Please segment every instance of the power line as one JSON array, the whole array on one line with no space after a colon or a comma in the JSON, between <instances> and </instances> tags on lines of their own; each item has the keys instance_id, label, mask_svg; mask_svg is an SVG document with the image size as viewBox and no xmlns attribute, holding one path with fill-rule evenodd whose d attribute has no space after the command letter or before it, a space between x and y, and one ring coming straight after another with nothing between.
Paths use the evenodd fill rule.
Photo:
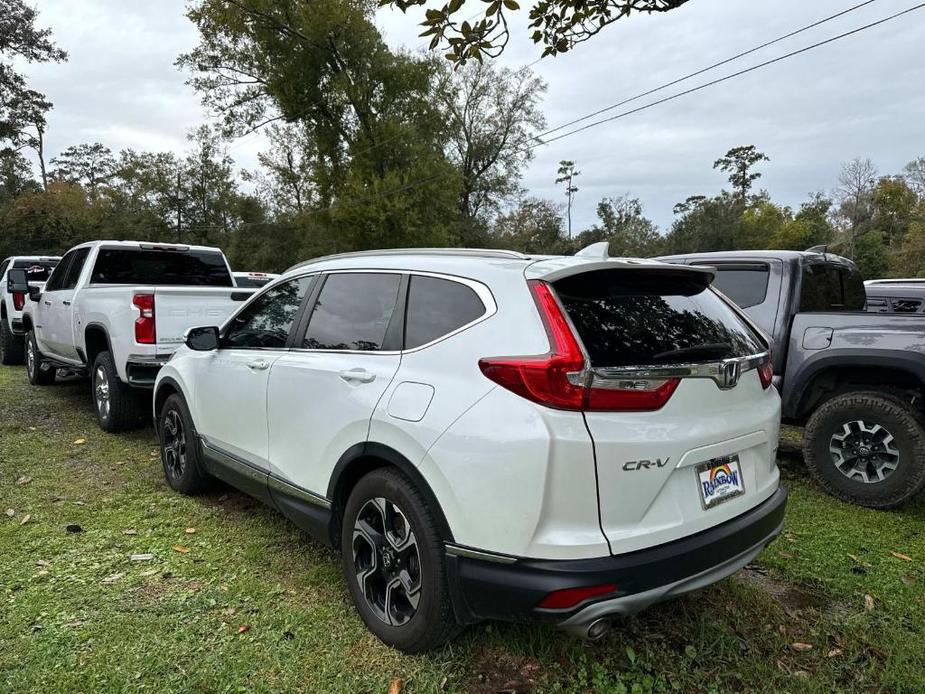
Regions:
<instances>
[{"instance_id":1,"label":"power line","mask_svg":"<svg viewBox=\"0 0 925 694\"><path fill-rule=\"evenodd\" d=\"M517 147L524 145L528 151L612 121L617 120L696 92L818 48L878 26L925 7L925 1L912 7L829 38L744 69L643 105L591 123L546 140L538 140L536 135L524 139ZM445 177L450 174L437 174L414 181L392 190L352 200L336 201L325 208L307 211L307 214L318 214L349 205L354 202L359 203L372 199L384 197L405 191ZM848 12L857 7L843 11Z\"/></svg>"},{"instance_id":2,"label":"power line","mask_svg":"<svg viewBox=\"0 0 925 694\"><path fill-rule=\"evenodd\" d=\"M853 6L778 37L725 59L656 87L563 124L539 134L535 138L540 138L624 105L655 93L722 66L804 32L871 4L878 0L866 0Z\"/></svg>"}]
</instances>

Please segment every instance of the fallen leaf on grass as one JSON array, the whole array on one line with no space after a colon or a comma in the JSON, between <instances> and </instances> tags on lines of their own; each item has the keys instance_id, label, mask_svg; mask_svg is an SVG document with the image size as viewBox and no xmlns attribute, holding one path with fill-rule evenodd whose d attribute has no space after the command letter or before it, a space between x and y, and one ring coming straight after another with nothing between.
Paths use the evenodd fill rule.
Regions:
<instances>
[{"instance_id":1,"label":"fallen leaf on grass","mask_svg":"<svg viewBox=\"0 0 925 694\"><path fill-rule=\"evenodd\" d=\"M901 577L902 582L907 585L914 585L916 581L912 575L906 574Z\"/></svg>"},{"instance_id":2,"label":"fallen leaf on grass","mask_svg":"<svg viewBox=\"0 0 925 694\"><path fill-rule=\"evenodd\" d=\"M72 442L76 445L82 445L86 443L86 439L84 438L79 438Z\"/></svg>"},{"instance_id":3,"label":"fallen leaf on grass","mask_svg":"<svg viewBox=\"0 0 925 694\"><path fill-rule=\"evenodd\" d=\"M835 648L831 649L827 654L827 658L832 658L840 656L843 652L841 648Z\"/></svg>"},{"instance_id":4,"label":"fallen leaf on grass","mask_svg":"<svg viewBox=\"0 0 925 694\"><path fill-rule=\"evenodd\" d=\"M807 651L812 650L813 646L811 644L799 642L795 642L791 644L791 648L796 651Z\"/></svg>"},{"instance_id":5,"label":"fallen leaf on grass","mask_svg":"<svg viewBox=\"0 0 925 694\"><path fill-rule=\"evenodd\" d=\"M188 527L184 530L186 534L192 534L196 533L196 528L194 527Z\"/></svg>"},{"instance_id":6,"label":"fallen leaf on grass","mask_svg":"<svg viewBox=\"0 0 925 694\"><path fill-rule=\"evenodd\" d=\"M31 518L31 514L26 514L21 520L19 524L22 525L26 525L24 524L28 523Z\"/></svg>"},{"instance_id":7,"label":"fallen leaf on grass","mask_svg":"<svg viewBox=\"0 0 925 694\"><path fill-rule=\"evenodd\" d=\"M132 536L137 535L137 531L134 529L126 529L122 531L122 534Z\"/></svg>"},{"instance_id":8,"label":"fallen leaf on grass","mask_svg":"<svg viewBox=\"0 0 925 694\"><path fill-rule=\"evenodd\" d=\"M40 567L46 567L50 565L49 561L39 559L41 560L36 560L36 565Z\"/></svg>"},{"instance_id":9,"label":"fallen leaf on grass","mask_svg":"<svg viewBox=\"0 0 925 694\"><path fill-rule=\"evenodd\" d=\"M130 555L130 561L148 561L154 558L154 555L151 553L140 553L138 554L134 554Z\"/></svg>"},{"instance_id":10,"label":"fallen leaf on grass","mask_svg":"<svg viewBox=\"0 0 925 694\"><path fill-rule=\"evenodd\" d=\"M64 626L74 628L78 628L82 626L83 626L84 622L80 620L76 620L76 621L71 622L64 625Z\"/></svg>"},{"instance_id":11,"label":"fallen leaf on grass","mask_svg":"<svg viewBox=\"0 0 925 694\"><path fill-rule=\"evenodd\" d=\"M781 552L778 552L779 557L785 559L792 559L794 555L788 552L783 551L779 551Z\"/></svg>"},{"instance_id":12,"label":"fallen leaf on grass","mask_svg":"<svg viewBox=\"0 0 925 694\"><path fill-rule=\"evenodd\" d=\"M874 608L874 600L873 596L869 594L865 594L864 598L865 608L866 611L872 611Z\"/></svg>"},{"instance_id":13,"label":"fallen leaf on grass","mask_svg":"<svg viewBox=\"0 0 925 694\"><path fill-rule=\"evenodd\" d=\"M33 477L25 475L19 477L16 481L16 485L23 485L27 484L33 480Z\"/></svg>"},{"instance_id":14,"label":"fallen leaf on grass","mask_svg":"<svg viewBox=\"0 0 925 694\"><path fill-rule=\"evenodd\" d=\"M890 554L894 557L901 560L910 562L913 561L911 557L905 554L894 551L891 551Z\"/></svg>"},{"instance_id":15,"label":"fallen leaf on grass","mask_svg":"<svg viewBox=\"0 0 925 694\"><path fill-rule=\"evenodd\" d=\"M124 572L120 572L111 575L105 578L100 581L104 584L110 584L114 583L124 577Z\"/></svg>"},{"instance_id":16,"label":"fallen leaf on grass","mask_svg":"<svg viewBox=\"0 0 925 694\"><path fill-rule=\"evenodd\" d=\"M187 547L178 544L173 546L173 549L178 552L182 554L188 554L191 550Z\"/></svg>"},{"instance_id":17,"label":"fallen leaf on grass","mask_svg":"<svg viewBox=\"0 0 925 694\"><path fill-rule=\"evenodd\" d=\"M11 508L7 508L5 512L7 516L11 518L15 516L15 510Z\"/></svg>"},{"instance_id":18,"label":"fallen leaf on grass","mask_svg":"<svg viewBox=\"0 0 925 694\"><path fill-rule=\"evenodd\" d=\"M141 578L142 577L148 577L152 576L156 574L161 570L159 569L152 569L140 573Z\"/></svg>"},{"instance_id":19,"label":"fallen leaf on grass","mask_svg":"<svg viewBox=\"0 0 925 694\"><path fill-rule=\"evenodd\" d=\"M391 681L388 690L388 694L400 694L402 687L402 680L397 678Z\"/></svg>"},{"instance_id":20,"label":"fallen leaf on grass","mask_svg":"<svg viewBox=\"0 0 925 694\"><path fill-rule=\"evenodd\" d=\"M240 634L244 633L250 630L251 626L248 624L242 624L237 628L237 633Z\"/></svg>"}]
</instances>

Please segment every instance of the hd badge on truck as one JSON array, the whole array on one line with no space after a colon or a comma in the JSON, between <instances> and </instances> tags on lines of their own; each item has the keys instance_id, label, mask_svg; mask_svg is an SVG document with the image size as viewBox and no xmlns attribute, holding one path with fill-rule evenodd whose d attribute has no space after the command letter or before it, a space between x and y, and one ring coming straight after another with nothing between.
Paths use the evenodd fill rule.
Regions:
<instances>
[{"instance_id":1,"label":"hd badge on truck","mask_svg":"<svg viewBox=\"0 0 925 694\"><path fill-rule=\"evenodd\" d=\"M741 495L745 492L739 459L737 455L727 456L728 457L717 458L697 466L697 475L702 506L707 509Z\"/></svg>"}]
</instances>

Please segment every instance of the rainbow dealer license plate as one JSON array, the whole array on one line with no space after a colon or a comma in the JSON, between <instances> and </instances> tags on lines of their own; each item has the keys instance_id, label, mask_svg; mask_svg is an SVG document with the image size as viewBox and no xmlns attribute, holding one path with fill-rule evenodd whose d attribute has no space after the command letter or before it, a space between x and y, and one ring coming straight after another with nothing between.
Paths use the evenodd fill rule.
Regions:
<instances>
[{"instance_id":1,"label":"rainbow dealer license plate","mask_svg":"<svg viewBox=\"0 0 925 694\"><path fill-rule=\"evenodd\" d=\"M745 493L744 482L741 471L738 455L720 457L701 464L696 467L700 497L703 508L708 509Z\"/></svg>"}]
</instances>

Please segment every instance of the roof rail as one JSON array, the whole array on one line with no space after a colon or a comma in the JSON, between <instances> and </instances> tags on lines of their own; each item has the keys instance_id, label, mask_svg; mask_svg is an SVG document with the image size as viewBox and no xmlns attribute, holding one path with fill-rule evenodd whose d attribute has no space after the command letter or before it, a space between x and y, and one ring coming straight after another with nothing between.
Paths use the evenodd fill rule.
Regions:
<instances>
[{"instance_id":1,"label":"roof rail","mask_svg":"<svg viewBox=\"0 0 925 694\"><path fill-rule=\"evenodd\" d=\"M454 248L397 248L393 249L369 250L327 255L301 262L288 268L285 272L287 272L313 264L329 260L387 255L420 255L443 256L456 256L490 258L505 258L526 260L531 257L517 251L498 249Z\"/></svg>"}]
</instances>

